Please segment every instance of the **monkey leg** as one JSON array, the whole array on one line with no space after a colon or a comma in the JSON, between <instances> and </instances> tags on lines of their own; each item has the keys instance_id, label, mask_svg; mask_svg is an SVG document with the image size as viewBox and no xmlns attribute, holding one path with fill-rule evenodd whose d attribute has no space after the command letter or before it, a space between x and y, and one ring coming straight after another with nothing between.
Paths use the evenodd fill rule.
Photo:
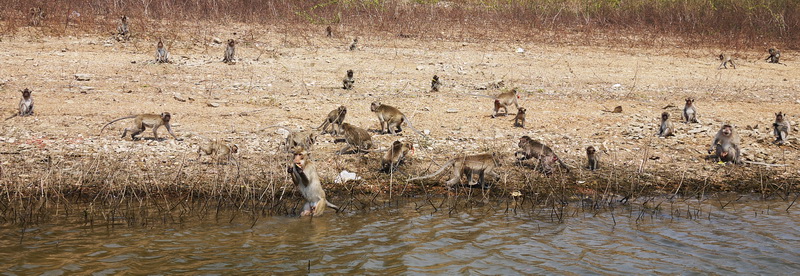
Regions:
<instances>
[{"instance_id":1,"label":"monkey leg","mask_svg":"<svg viewBox=\"0 0 800 276\"><path fill-rule=\"evenodd\" d=\"M134 140L138 140L139 138L135 137L140 134L145 130L142 128L136 128L138 129L134 129L130 130L131 132L131 139ZM127 132L129 129L126 129ZM123 136L124 138L124 135Z\"/></svg>"},{"instance_id":2,"label":"monkey leg","mask_svg":"<svg viewBox=\"0 0 800 276\"><path fill-rule=\"evenodd\" d=\"M351 149L351 147L348 143L347 145L336 153L339 155L343 154L347 152Z\"/></svg>"}]
</instances>

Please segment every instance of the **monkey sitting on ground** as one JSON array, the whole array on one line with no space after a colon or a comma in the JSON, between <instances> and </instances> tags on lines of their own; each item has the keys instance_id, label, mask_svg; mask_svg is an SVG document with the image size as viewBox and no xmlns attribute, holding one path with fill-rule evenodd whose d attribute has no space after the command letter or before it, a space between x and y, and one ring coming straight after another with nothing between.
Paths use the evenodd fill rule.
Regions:
<instances>
[{"instance_id":1,"label":"monkey sitting on ground","mask_svg":"<svg viewBox=\"0 0 800 276\"><path fill-rule=\"evenodd\" d=\"M438 76L436 75L434 75L432 80L431 83L431 91L433 92L437 92L439 91L442 84Z\"/></svg>"},{"instance_id":2,"label":"monkey sitting on ground","mask_svg":"<svg viewBox=\"0 0 800 276\"><path fill-rule=\"evenodd\" d=\"M284 143L284 147L287 152L292 152L293 148L297 147L301 147L305 149L311 150L316 141L316 134L310 131L294 131L288 130L289 132Z\"/></svg>"},{"instance_id":3,"label":"monkey sitting on ground","mask_svg":"<svg viewBox=\"0 0 800 276\"><path fill-rule=\"evenodd\" d=\"M353 41L349 47L349 50L352 51L357 50L358 38L354 38Z\"/></svg>"},{"instance_id":4,"label":"monkey sitting on ground","mask_svg":"<svg viewBox=\"0 0 800 276\"><path fill-rule=\"evenodd\" d=\"M770 63L781 63L779 62L781 54L781 53L778 49L774 48L770 48L769 50L768 48L769 55L765 60L769 61L767 62Z\"/></svg>"},{"instance_id":5,"label":"monkey sitting on ground","mask_svg":"<svg viewBox=\"0 0 800 276\"><path fill-rule=\"evenodd\" d=\"M381 161L382 167L381 171L388 173L394 172L405 160L408 155L410 150L412 156L414 152L414 148L412 143L407 141L402 142L400 141L394 141L391 147L384 155Z\"/></svg>"},{"instance_id":6,"label":"monkey sitting on ground","mask_svg":"<svg viewBox=\"0 0 800 276\"><path fill-rule=\"evenodd\" d=\"M373 144L371 136L367 131L361 128L352 125L348 123L343 123L341 127L343 135L347 144L346 146L337 152L337 154L343 154L348 152L354 148L356 152L364 152L372 148Z\"/></svg>"},{"instance_id":7,"label":"monkey sitting on ground","mask_svg":"<svg viewBox=\"0 0 800 276\"><path fill-rule=\"evenodd\" d=\"M156 55L156 62L159 63L171 63L169 59L170 59L170 55L168 51L165 48L163 43L161 39L160 38L157 44Z\"/></svg>"},{"instance_id":8,"label":"monkey sitting on ground","mask_svg":"<svg viewBox=\"0 0 800 276\"><path fill-rule=\"evenodd\" d=\"M342 82L343 82L343 86L342 88L346 90L352 90L354 82L353 73L354 75L353 70L347 70L346 75Z\"/></svg>"},{"instance_id":9,"label":"monkey sitting on ground","mask_svg":"<svg viewBox=\"0 0 800 276\"><path fill-rule=\"evenodd\" d=\"M695 100L696 99L690 98L686 98L685 101L685 106L682 113L682 119L683 119L685 123L700 123L698 117L698 113L695 106L693 104Z\"/></svg>"},{"instance_id":10,"label":"monkey sitting on ground","mask_svg":"<svg viewBox=\"0 0 800 276\"><path fill-rule=\"evenodd\" d=\"M597 170L599 167L599 154L593 146L588 146L586 149L588 163L587 168L592 171Z\"/></svg>"},{"instance_id":11,"label":"monkey sitting on ground","mask_svg":"<svg viewBox=\"0 0 800 276\"><path fill-rule=\"evenodd\" d=\"M525 121L526 109L522 107L520 107L519 106L518 111L514 119L514 127L518 127L525 128Z\"/></svg>"},{"instance_id":12,"label":"monkey sitting on ground","mask_svg":"<svg viewBox=\"0 0 800 276\"><path fill-rule=\"evenodd\" d=\"M775 114L776 118L773 124L774 133L776 137L775 143L781 144L782 145L788 142L788 135L791 129L791 125L789 121L785 119L786 114L780 112Z\"/></svg>"},{"instance_id":13,"label":"monkey sitting on ground","mask_svg":"<svg viewBox=\"0 0 800 276\"><path fill-rule=\"evenodd\" d=\"M226 63L231 64L235 62L234 60L235 50L235 41L232 39L228 39L226 49L224 53L224 57L223 62Z\"/></svg>"},{"instance_id":14,"label":"monkey sitting on ground","mask_svg":"<svg viewBox=\"0 0 800 276\"><path fill-rule=\"evenodd\" d=\"M198 153L198 161L204 152L205 155L212 155L216 163L220 163L222 161L230 162L233 158L232 154L238 153L238 145L235 144L231 145L227 145L224 141L213 139L215 140L209 140L207 143L199 145L197 153Z\"/></svg>"},{"instance_id":15,"label":"monkey sitting on ground","mask_svg":"<svg viewBox=\"0 0 800 276\"><path fill-rule=\"evenodd\" d=\"M45 14L43 9L39 7L35 7L30 9L30 25L33 26L40 26L42 22L45 18Z\"/></svg>"},{"instance_id":16,"label":"monkey sitting on ground","mask_svg":"<svg viewBox=\"0 0 800 276\"><path fill-rule=\"evenodd\" d=\"M117 33L115 34L117 42L118 41L126 41L129 39L130 35L128 24L128 20L127 16L122 16L120 20L120 23L117 28Z\"/></svg>"},{"instance_id":17,"label":"monkey sitting on ground","mask_svg":"<svg viewBox=\"0 0 800 276\"><path fill-rule=\"evenodd\" d=\"M483 187L487 187L484 177L487 174L498 180L501 176L494 172L494 169L501 166L498 156L493 153L482 153L484 154L469 155L453 158L448 161L438 170L431 174L419 177L412 178L407 181L421 180L434 177L440 174L448 168L452 167L452 177L446 182L446 186L448 189L460 182L462 174L466 176L468 185L472 186L479 184ZM473 174L478 174L479 178L477 182L473 182Z\"/></svg>"},{"instance_id":18,"label":"monkey sitting on ground","mask_svg":"<svg viewBox=\"0 0 800 276\"><path fill-rule=\"evenodd\" d=\"M658 133L656 135L659 137L664 138L670 136L674 136L674 129L673 125L669 119L669 113L664 111L661 115L661 124L660 124Z\"/></svg>"},{"instance_id":19,"label":"monkey sitting on ground","mask_svg":"<svg viewBox=\"0 0 800 276\"><path fill-rule=\"evenodd\" d=\"M551 148L527 136L522 136L519 141L518 145L521 149L515 153L515 155L520 163L525 160L531 159L535 159L539 161L538 168L545 174L550 174L554 172L556 168L556 165L568 172L570 171L569 167L557 156Z\"/></svg>"},{"instance_id":20,"label":"monkey sitting on ground","mask_svg":"<svg viewBox=\"0 0 800 276\"><path fill-rule=\"evenodd\" d=\"M306 215L317 216L322 215L328 206L338 211L339 207L327 201L325 193L322 187L314 164L311 160L308 152L303 147L297 147L293 149L293 164L288 167L287 171L291 176L293 181L307 202L304 206L300 216L308 216Z\"/></svg>"},{"instance_id":21,"label":"monkey sitting on ground","mask_svg":"<svg viewBox=\"0 0 800 276\"><path fill-rule=\"evenodd\" d=\"M410 120L401 112L397 108L387 105L382 104L377 101L371 104L370 108L372 112L376 113L380 123L381 127L380 132L385 133L395 134L402 131L401 126L402 122L406 122L411 129L420 135L425 136L424 134L416 130L413 126Z\"/></svg>"},{"instance_id":22,"label":"monkey sitting on ground","mask_svg":"<svg viewBox=\"0 0 800 276\"><path fill-rule=\"evenodd\" d=\"M724 124L715 136L708 151L709 155L713 151L715 151L714 156L718 158L720 162L739 164L741 163L740 156L740 147L739 149L740 140L739 136L734 127L729 124Z\"/></svg>"},{"instance_id":23,"label":"monkey sitting on ground","mask_svg":"<svg viewBox=\"0 0 800 276\"><path fill-rule=\"evenodd\" d=\"M731 64L733 69L736 69L736 67L733 61L734 60L730 55L726 54L720 54L719 56L719 60L721 61L720 67L719 65L718 69L722 69L723 67L727 70L727 66L725 66L729 63Z\"/></svg>"},{"instance_id":24,"label":"monkey sitting on ground","mask_svg":"<svg viewBox=\"0 0 800 276\"><path fill-rule=\"evenodd\" d=\"M6 118L6 120L19 116L19 117L30 116L34 114L34 107L33 100L31 94L32 92L27 88L19 91L22 93L22 98L19 103L18 108L18 112L10 117Z\"/></svg>"},{"instance_id":25,"label":"monkey sitting on ground","mask_svg":"<svg viewBox=\"0 0 800 276\"><path fill-rule=\"evenodd\" d=\"M326 36L328 37L332 37L332 28L331 26L327 26L326 29Z\"/></svg>"},{"instance_id":26,"label":"monkey sitting on ground","mask_svg":"<svg viewBox=\"0 0 800 276\"><path fill-rule=\"evenodd\" d=\"M315 129L322 129L321 134L331 133L334 135L338 135L347 112L346 106L341 106L336 109L332 110L327 116L324 122L318 127ZM330 131L328 130L329 126L333 129Z\"/></svg>"},{"instance_id":27,"label":"monkey sitting on ground","mask_svg":"<svg viewBox=\"0 0 800 276\"><path fill-rule=\"evenodd\" d=\"M174 139L181 141L182 139L176 137L173 132L170 125L171 115L167 111L160 114L147 114L133 115L116 119L109 122L101 129L101 133L109 125L119 120L135 118L131 127L124 129L122 136L123 139L129 131L131 134L131 140L139 140L136 136L143 132L148 127L152 128L154 137L158 141L157 129L163 125Z\"/></svg>"}]
</instances>

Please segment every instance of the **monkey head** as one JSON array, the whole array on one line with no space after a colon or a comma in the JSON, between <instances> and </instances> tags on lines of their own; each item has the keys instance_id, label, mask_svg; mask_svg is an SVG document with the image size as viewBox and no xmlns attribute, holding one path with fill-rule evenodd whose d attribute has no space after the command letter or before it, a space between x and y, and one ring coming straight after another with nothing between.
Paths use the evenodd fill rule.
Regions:
<instances>
[{"instance_id":1,"label":"monkey head","mask_svg":"<svg viewBox=\"0 0 800 276\"><path fill-rule=\"evenodd\" d=\"M729 137L732 135L733 131L733 126L729 124L724 124L721 130L721 132L724 136Z\"/></svg>"},{"instance_id":2,"label":"monkey head","mask_svg":"<svg viewBox=\"0 0 800 276\"><path fill-rule=\"evenodd\" d=\"M592 146L588 146L586 149L586 151L588 155L592 155L596 153L596 149Z\"/></svg>"},{"instance_id":3,"label":"monkey head","mask_svg":"<svg viewBox=\"0 0 800 276\"><path fill-rule=\"evenodd\" d=\"M235 45L235 41L233 39L229 39L227 45L233 47Z\"/></svg>"},{"instance_id":4,"label":"monkey head","mask_svg":"<svg viewBox=\"0 0 800 276\"><path fill-rule=\"evenodd\" d=\"M230 146L231 152L232 153L236 154L237 153L239 148L237 144L234 144Z\"/></svg>"},{"instance_id":5,"label":"monkey head","mask_svg":"<svg viewBox=\"0 0 800 276\"><path fill-rule=\"evenodd\" d=\"M776 117L776 121L781 122L785 119L784 118L785 114L781 112L779 112L775 114Z\"/></svg>"},{"instance_id":6,"label":"monkey head","mask_svg":"<svg viewBox=\"0 0 800 276\"><path fill-rule=\"evenodd\" d=\"M520 107L518 109L518 114L525 114L526 112L526 108Z\"/></svg>"},{"instance_id":7,"label":"monkey head","mask_svg":"<svg viewBox=\"0 0 800 276\"><path fill-rule=\"evenodd\" d=\"M685 99L686 105L691 106L695 100L692 98L687 98Z\"/></svg>"},{"instance_id":8,"label":"monkey head","mask_svg":"<svg viewBox=\"0 0 800 276\"><path fill-rule=\"evenodd\" d=\"M31 91L27 88L24 89L19 91L21 92L24 99L29 99L31 95Z\"/></svg>"},{"instance_id":9,"label":"monkey head","mask_svg":"<svg viewBox=\"0 0 800 276\"><path fill-rule=\"evenodd\" d=\"M372 112L376 112L377 110L381 105L382 104L378 101L376 101L371 104L370 109Z\"/></svg>"},{"instance_id":10,"label":"monkey head","mask_svg":"<svg viewBox=\"0 0 800 276\"><path fill-rule=\"evenodd\" d=\"M164 122L169 122L171 119L171 114L168 112L164 112L160 114L161 117Z\"/></svg>"},{"instance_id":11,"label":"monkey head","mask_svg":"<svg viewBox=\"0 0 800 276\"><path fill-rule=\"evenodd\" d=\"M669 116L669 113L667 112L663 112L661 115L662 120L668 120Z\"/></svg>"},{"instance_id":12,"label":"monkey head","mask_svg":"<svg viewBox=\"0 0 800 276\"><path fill-rule=\"evenodd\" d=\"M348 69L346 73L346 74L348 78L352 78L354 73L353 74L353 70L352 69Z\"/></svg>"}]
</instances>

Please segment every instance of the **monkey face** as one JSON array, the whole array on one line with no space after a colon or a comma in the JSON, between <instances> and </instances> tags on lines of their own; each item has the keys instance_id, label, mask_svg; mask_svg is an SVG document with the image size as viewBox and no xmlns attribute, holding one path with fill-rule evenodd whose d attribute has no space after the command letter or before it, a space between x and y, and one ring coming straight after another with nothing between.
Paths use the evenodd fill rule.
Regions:
<instances>
[{"instance_id":1,"label":"monkey face","mask_svg":"<svg viewBox=\"0 0 800 276\"><path fill-rule=\"evenodd\" d=\"M305 166L307 153L303 147L298 146L293 149L294 151L294 164L302 170Z\"/></svg>"},{"instance_id":2,"label":"monkey face","mask_svg":"<svg viewBox=\"0 0 800 276\"><path fill-rule=\"evenodd\" d=\"M379 106L380 108L381 103L376 101L372 103L370 108L372 112L376 112L378 108Z\"/></svg>"},{"instance_id":3,"label":"monkey face","mask_svg":"<svg viewBox=\"0 0 800 276\"><path fill-rule=\"evenodd\" d=\"M168 112L163 112L161 115L163 121L167 122L170 121L171 117L171 114Z\"/></svg>"},{"instance_id":4,"label":"monkey face","mask_svg":"<svg viewBox=\"0 0 800 276\"><path fill-rule=\"evenodd\" d=\"M520 114L524 114L526 113L526 109L522 107L518 108L518 113Z\"/></svg>"},{"instance_id":5,"label":"monkey face","mask_svg":"<svg viewBox=\"0 0 800 276\"><path fill-rule=\"evenodd\" d=\"M669 113L665 112L663 114L662 112L661 118L662 116L662 120L667 120L669 117Z\"/></svg>"},{"instance_id":6,"label":"monkey face","mask_svg":"<svg viewBox=\"0 0 800 276\"><path fill-rule=\"evenodd\" d=\"M231 151L231 153L238 153L238 145L235 144L230 147Z\"/></svg>"},{"instance_id":7,"label":"monkey face","mask_svg":"<svg viewBox=\"0 0 800 276\"><path fill-rule=\"evenodd\" d=\"M776 116L776 121L783 121L784 114L781 113L783 112L780 112L775 114Z\"/></svg>"},{"instance_id":8,"label":"monkey face","mask_svg":"<svg viewBox=\"0 0 800 276\"><path fill-rule=\"evenodd\" d=\"M732 132L732 126L728 125L724 125L721 131L724 136L729 137L731 136Z\"/></svg>"},{"instance_id":9,"label":"monkey face","mask_svg":"<svg viewBox=\"0 0 800 276\"><path fill-rule=\"evenodd\" d=\"M353 70L347 70L347 74L346 72L347 77L352 78L354 73L353 74Z\"/></svg>"},{"instance_id":10,"label":"monkey face","mask_svg":"<svg viewBox=\"0 0 800 276\"><path fill-rule=\"evenodd\" d=\"M594 147L592 146L588 146L590 147L587 147L586 151L588 155L593 155L596 151Z\"/></svg>"},{"instance_id":11,"label":"monkey face","mask_svg":"<svg viewBox=\"0 0 800 276\"><path fill-rule=\"evenodd\" d=\"M21 90L22 96L26 99L30 97L31 93L31 91L27 88L23 89L25 90Z\"/></svg>"},{"instance_id":12,"label":"monkey face","mask_svg":"<svg viewBox=\"0 0 800 276\"><path fill-rule=\"evenodd\" d=\"M228 41L228 45L232 47L235 45L235 41L233 39L229 39Z\"/></svg>"}]
</instances>

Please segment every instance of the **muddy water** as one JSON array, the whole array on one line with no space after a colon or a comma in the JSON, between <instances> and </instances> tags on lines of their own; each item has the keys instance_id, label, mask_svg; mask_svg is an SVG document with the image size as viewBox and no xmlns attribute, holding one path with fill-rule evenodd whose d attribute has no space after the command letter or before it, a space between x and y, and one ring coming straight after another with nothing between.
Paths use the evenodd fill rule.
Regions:
<instances>
[{"instance_id":1,"label":"muddy water","mask_svg":"<svg viewBox=\"0 0 800 276\"><path fill-rule=\"evenodd\" d=\"M635 204L597 211L571 207L562 213L547 209L523 209L508 213L504 206L486 206L449 212L411 203L366 212L330 213L315 219L291 217L262 217L257 220L187 221L180 224L165 224L143 227L89 225L65 223L24 228L4 226L0 230L0 270L6 275L115 274L123 272L135 274L155 273L226 274L302 274L387 274L616 274L621 272L671 274L692 272L729 274L752 273L779 275L800 272L800 205L785 211L790 202L749 201L732 203L723 208L710 201L666 203L656 210Z\"/></svg>"}]
</instances>

